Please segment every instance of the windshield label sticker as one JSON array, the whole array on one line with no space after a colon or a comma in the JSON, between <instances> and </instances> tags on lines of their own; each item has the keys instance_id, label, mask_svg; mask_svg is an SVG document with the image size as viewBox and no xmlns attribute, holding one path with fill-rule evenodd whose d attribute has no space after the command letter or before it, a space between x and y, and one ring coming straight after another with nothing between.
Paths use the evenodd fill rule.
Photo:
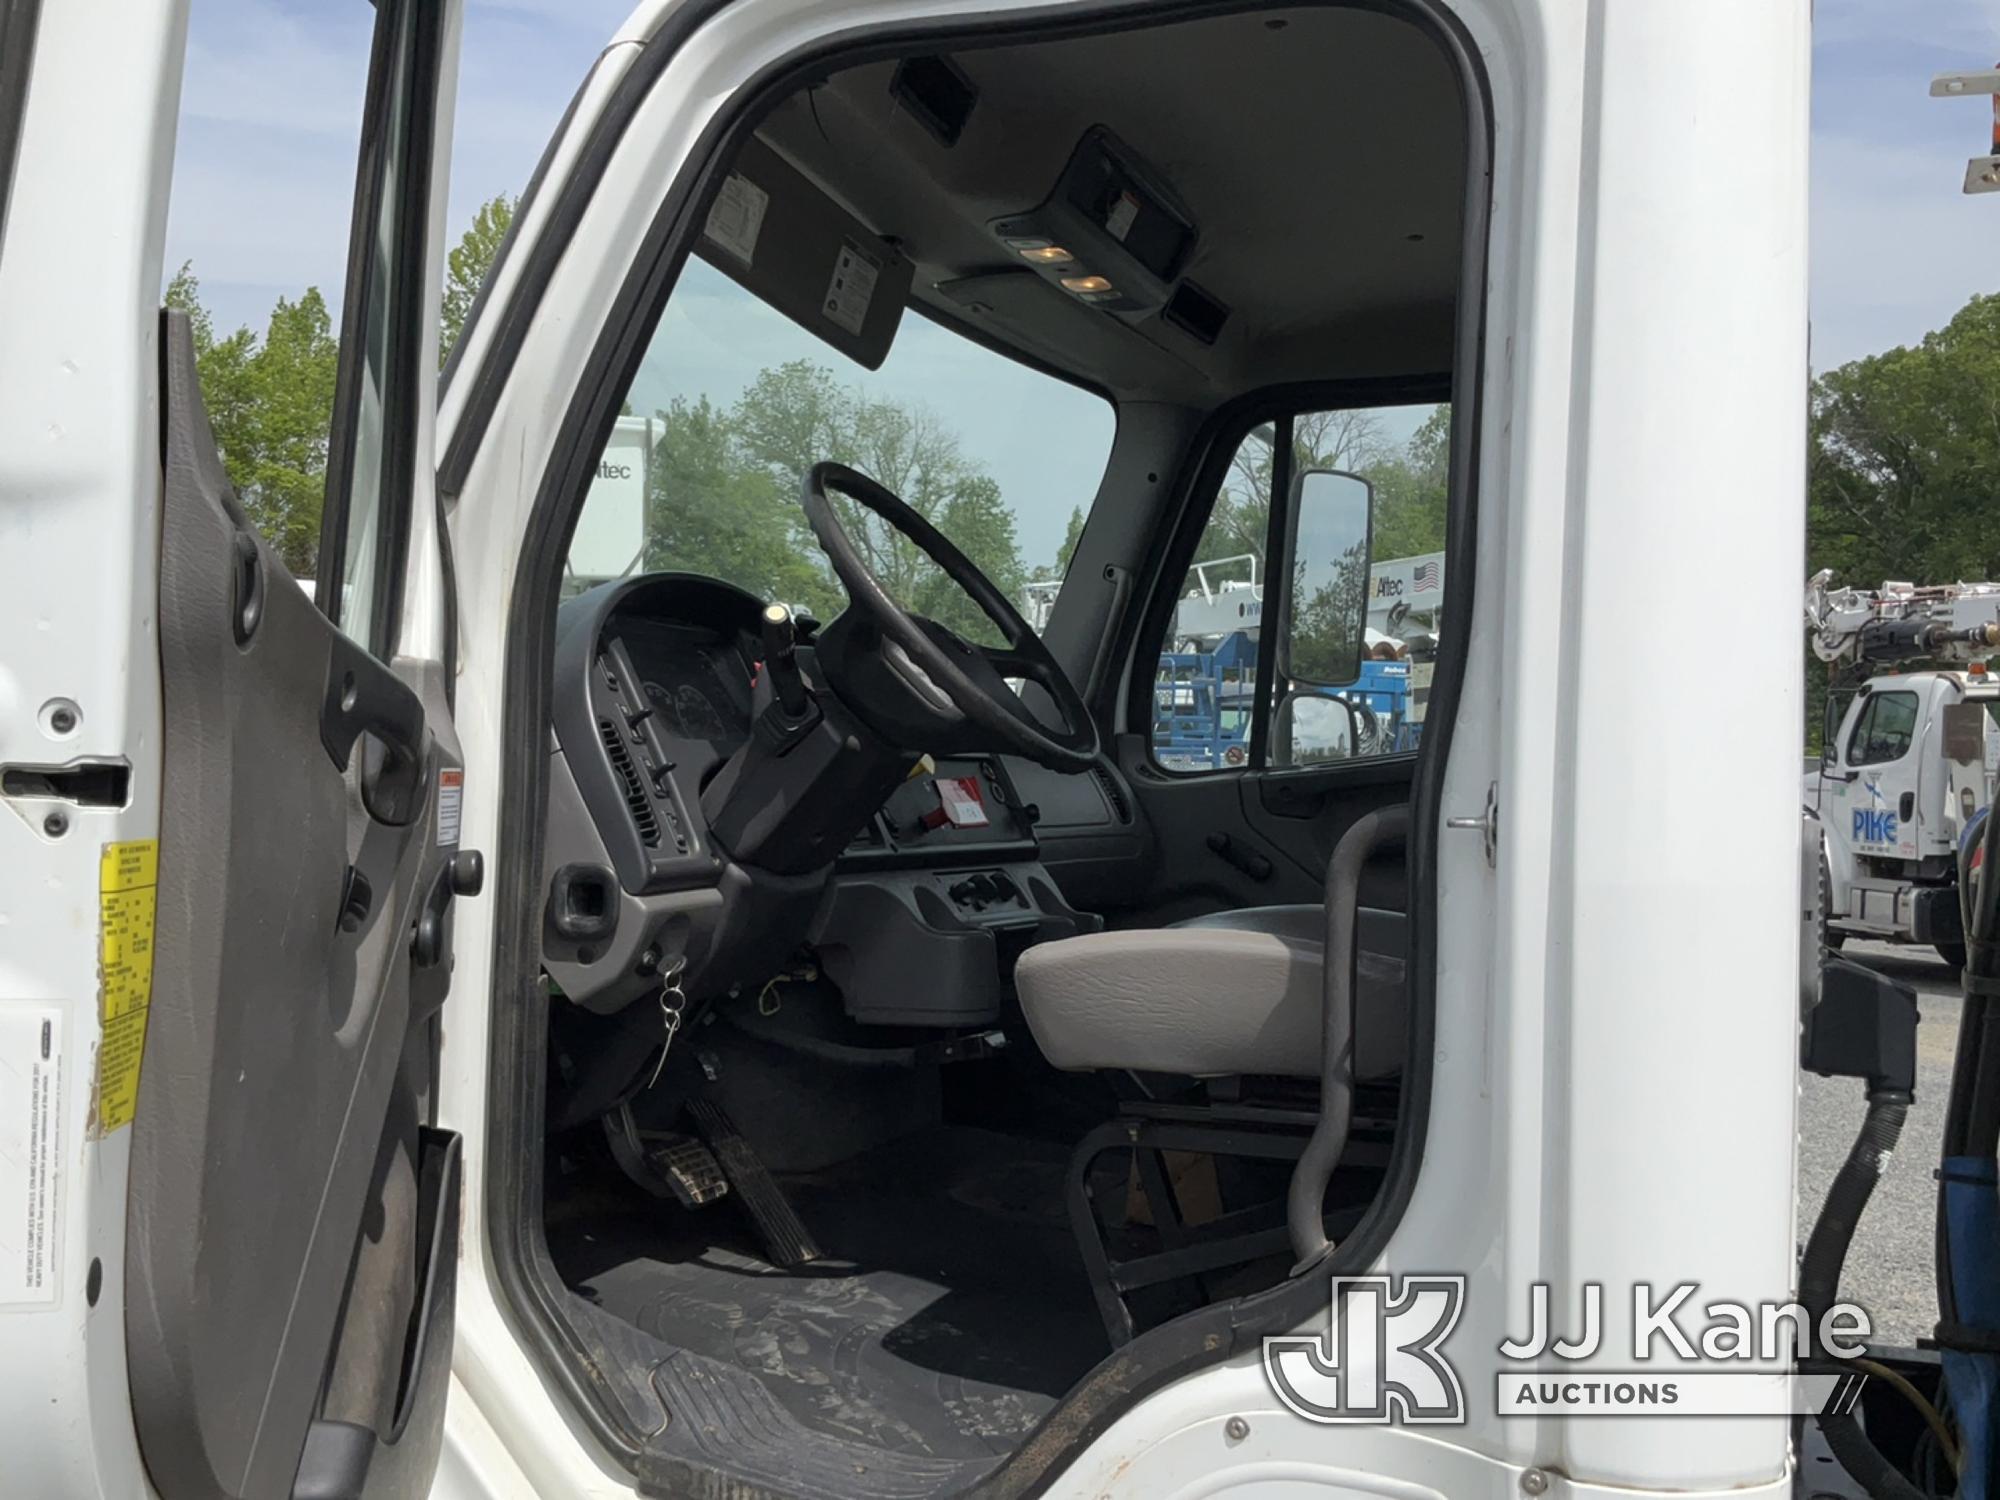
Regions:
<instances>
[{"instance_id":1,"label":"windshield label sticker","mask_svg":"<svg viewBox=\"0 0 2000 1500\"><path fill-rule=\"evenodd\" d=\"M880 263L852 241L846 241L839 254L824 302L824 312L833 323L857 337L862 334L867 314L880 274Z\"/></svg>"},{"instance_id":2,"label":"windshield label sticker","mask_svg":"<svg viewBox=\"0 0 2000 1500\"><path fill-rule=\"evenodd\" d=\"M157 840L106 843L100 860L100 1009L102 1029L96 1080L97 1094L89 1133L99 1139L130 1123L134 1115L152 988L158 854Z\"/></svg>"},{"instance_id":3,"label":"windshield label sticker","mask_svg":"<svg viewBox=\"0 0 2000 1500\"><path fill-rule=\"evenodd\" d=\"M436 842L439 847L456 846L460 841L461 816L464 773L463 768L442 768L439 773L437 808Z\"/></svg>"},{"instance_id":4,"label":"windshield label sticker","mask_svg":"<svg viewBox=\"0 0 2000 1500\"><path fill-rule=\"evenodd\" d=\"M726 179L709 214L704 231L706 237L747 267L753 264L755 250L769 201L769 194L747 178L732 173Z\"/></svg>"},{"instance_id":5,"label":"windshield label sticker","mask_svg":"<svg viewBox=\"0 0 2000 1500\"><path fill-rule=\"evenodd\" d=\"M43 1306L56 1300L60 1221L62 1008L47 1003L0 1003L0 1306Z\"/></svg>"}]
</instances>

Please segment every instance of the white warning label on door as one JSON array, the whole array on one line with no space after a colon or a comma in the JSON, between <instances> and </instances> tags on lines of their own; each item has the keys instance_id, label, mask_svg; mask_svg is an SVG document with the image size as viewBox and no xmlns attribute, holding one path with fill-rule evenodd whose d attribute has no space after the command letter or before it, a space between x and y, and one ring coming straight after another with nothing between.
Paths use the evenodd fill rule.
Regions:
<instances>
[{"instance_id":1,"label":"white warning label on door","mask_svg":"<svg viewBox=\"0 0 2000 1500\"><path fill-rule=\"evenodd\" d=\"M739 174L732 174L724 180L704 227L704 236L747 266L751 266L769 200L769 193Z\"/></svg>"},{"instance_id":2,"label":"white warning label on door","mask_svg":"<svg viewBox=\"0 0 2000 1500\"><path fill-rule=\"evenodd\" d=\"M456 846L460 841L464 772L462 768L444 768L439 771L436 842L439 847Z\"/></svg>"},{"instance_id":3,"label":"white warning label on door","mask_svg":"<svg viewBox=\"0 0 2000 1500\"><path fill-rule=\"evenodd\" d=\"M825 299L824 310L829 320L857 337L862 333L870 303L880 275L880 263L851 241L844 243L837 260Z\"/></svg>"},{"instance_id":4,"label":"white warning label on door","mask_svg":"<svg viewBox=\"0 0 2000 1500\"><path fill-rule=\"evenodd\" d=\"M60 1216L62 1066L61 1045L63 1012L59 1007L40 1003L0 1002L0 1307L50 1304L56 1299Z\"/></svg>"}]
</instances>

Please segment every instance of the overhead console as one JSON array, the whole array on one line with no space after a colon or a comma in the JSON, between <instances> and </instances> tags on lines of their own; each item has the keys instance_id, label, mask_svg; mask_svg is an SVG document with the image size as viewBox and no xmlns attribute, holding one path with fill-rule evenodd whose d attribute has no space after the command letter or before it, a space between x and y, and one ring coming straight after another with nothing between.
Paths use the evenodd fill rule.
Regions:
<instances>
[{"instance_id":1,"label":"overhead console","mask_svg":"<svg viewBox=\"0 0 2000 1500\"><path fill-rule=\"evenodd\" d=\"M993 221L993 233L1023 261L1077 300L1110 311L1137 313L1154 310L1164 304L1196 244L1196 226L1163 177L1101 125L1084 134L1047 199L1035 209Z\"/></svg>"}]
</instances>

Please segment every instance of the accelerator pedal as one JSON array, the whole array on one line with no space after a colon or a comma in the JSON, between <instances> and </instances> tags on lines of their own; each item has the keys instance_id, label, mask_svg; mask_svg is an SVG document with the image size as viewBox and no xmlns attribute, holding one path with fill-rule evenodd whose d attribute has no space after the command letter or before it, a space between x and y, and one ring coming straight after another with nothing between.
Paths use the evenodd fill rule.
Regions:
<instances>
[{"instance_id":1,"label":"accelerator pedal","mask_svg":"<svg viewBox=\"0 0 2000 1500\"><path fill-rule=\"evenodd\" d=\"M640 1130L626 1105L621 1107L606 1119L607 1135L615 1161L627 1175L656 1196L670 1196L686 1209L699 1208L727 1195L730 1184L713 1152L701 1139L686 1134Z\"/></svg>"},{"instance_id":2,"label":"accelerator pedal","mask_svg":"<svg viewBox=\"0 0 2000 1500\"><path fill-rule=\"evenodd\" d=\"M700 1099L689 1102L687 1111L737 1197L751 1215L772 1264L789 1270L820 1259L822 1252L750 1144L736 1129L724 1111L712 1102Z\"/></svg>"}]
</instances>

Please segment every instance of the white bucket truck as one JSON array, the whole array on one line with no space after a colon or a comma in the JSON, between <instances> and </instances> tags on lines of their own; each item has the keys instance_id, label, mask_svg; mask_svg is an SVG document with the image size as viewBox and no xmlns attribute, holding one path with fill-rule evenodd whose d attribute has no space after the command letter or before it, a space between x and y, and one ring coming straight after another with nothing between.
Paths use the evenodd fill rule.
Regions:
<instances>
[{"instance_id":1,"label":"white bucket truck","mask_svg":"<svg viewBox=\"0 0 2000 1500\"><path fill-rule=\"evenodd\" d=\"M1966 960L1957 877L1958 854L1976 815L1991 805L1996 769L2000 769L1999 683L1989 674L1987 659L2000 645L2000 583L1964 583L1927 587L1891 581L1874 590L1832 587L1832 574L1824 569L1807 584L1806 618L1812 650L1831 669L1820 766L1804 775L1804 803L1821 828L1821 910L1826 944L1836 948L1848 937L1931 945L1955 969ZM1898 665L1918 662L1953 665L1899 672Z\"/></svg>"}]
</instances>

